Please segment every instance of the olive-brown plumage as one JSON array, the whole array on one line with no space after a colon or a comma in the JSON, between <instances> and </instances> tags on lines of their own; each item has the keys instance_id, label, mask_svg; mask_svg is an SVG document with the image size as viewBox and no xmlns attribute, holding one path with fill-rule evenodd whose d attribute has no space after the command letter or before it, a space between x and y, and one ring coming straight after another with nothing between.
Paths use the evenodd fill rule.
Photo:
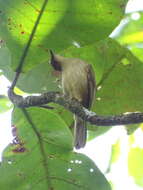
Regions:
<instances>
[{"instance_id":1,"label":"olive-brown plumage","mask_svg":"<svg viewBox=\"0 0 143 190\"><path fill-rule=\"evenodd\" d=\"M73 98L77 99L83 106L89 109L90 109L91 106L94 98L96 86L95 81L95 77L94 73L92 69L92 66L79 59L73 58L66 58L62 56L55 54L51 51L51 63L55 70L61 71L62 75L62 84L63 92L70 97ZM86 142L87 131L86 126L86 122L80 118L76 116L74 116L75 120L75 132L74 137L75 135L74 145L76 149L78 149L84 147Z\"/></svg>"}]
</instances>

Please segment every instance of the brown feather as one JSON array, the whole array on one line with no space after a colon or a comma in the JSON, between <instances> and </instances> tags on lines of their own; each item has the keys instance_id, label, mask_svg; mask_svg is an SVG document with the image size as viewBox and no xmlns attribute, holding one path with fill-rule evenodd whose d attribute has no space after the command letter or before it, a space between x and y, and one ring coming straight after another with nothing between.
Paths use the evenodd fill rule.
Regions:
<instances>
[{"instance_id":1,"label":"brown feather","mask_svg":"<svg viewBox=\"0 0 143 190\"><path fill-rule=\"evenodd\" d=\"M92 103L94 99L95 93L95 89L96 91L95 86L96 88L95 77L94 72L91 65L87 64L85 69L87 74L87 90L86 97L83 98L83 103L82 103L84 107L89 108L91 108Z\"/></svg>"}]
</instances>

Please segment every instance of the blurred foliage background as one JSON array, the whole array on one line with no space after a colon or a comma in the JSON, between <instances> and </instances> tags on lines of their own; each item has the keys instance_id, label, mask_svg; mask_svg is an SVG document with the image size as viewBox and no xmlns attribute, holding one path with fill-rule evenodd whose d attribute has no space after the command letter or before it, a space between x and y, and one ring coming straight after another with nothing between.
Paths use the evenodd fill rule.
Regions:
<instances>
[{"instance_id":1,"label":"blurred foliage background","mask_svg":"<svg viewBox=\"0 0 143 190\"><path fill-rule=\"evenodd\" d=\"M142 99L143 89L143 15L142 11L124 13L128 0L89 0L88 3L81 0L62 0L58 1L54 0L49 0L45 9L33 39L19 80L15 92L23 96L31 94L40 93L52 90L61 90L57 81L57 73L53 71L49 63L49 49L66 57L77 57L86 61L93 66L96 76L98 90L92 110L101 115L112 115L130 112L143 111L143 103ZM112 129L113 133L108 130L112 127L93 126L89 125L88 139L96 142L102 135L102 139L99 144L108 144L109 151L107 156L100 157L94 148L87 147L94 156L95 163L91 159L84 155L73 151L73 137L69 127L73 123L73 118L71 113L60 106L52 104L54 110L47 110L40 108L30 108L27 111L34 124L34 127L28 122L22 110L13 106L9 101L6 94L1 91L0 100L0 114L4 113L13 108L12 117L12 129L13 141L4 151L2 161L0 168L0 187L6 190L13 189L21 190L30 189L46 189L53 190L67 189L77 190L81 189L98 190L105 190L116 189L121 189L121 184L127 188L130 186L124 184L132 180L130 189L142 189L143 185L143 165L142 161L143 157L143 129L142 124L120 127L123 133L116 135L120 130ZM10 82L12 80L30 34L41 8L43 0L12 0L0 1L0 79L3 80L4 75ZM109 160L104 171L96 164L96 160ZM116 175L120 182L120 187L117 187L113 175ZM119 163L122 170L118 169L114 173L114 166ZM125 182L123 178L125 169L127 174ZM35 129L41 137L39 140L36 134ZM0 83L2 89L2 80Z\"/></svg>"}]
</instances>

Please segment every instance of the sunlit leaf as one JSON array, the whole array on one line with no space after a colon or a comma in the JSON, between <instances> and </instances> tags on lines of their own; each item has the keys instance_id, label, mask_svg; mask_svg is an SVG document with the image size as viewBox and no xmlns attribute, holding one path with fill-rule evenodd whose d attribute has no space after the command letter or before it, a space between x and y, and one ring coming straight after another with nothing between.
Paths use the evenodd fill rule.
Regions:
<instances>
[{"instance_id":1,"label":"sunlit leaf","mask_svg":"<svg viewBox=\"0 0 143 190\"><path fill-rule=\"evenodd\" d=\"M143 149L138 147L134 148L131 148L128 156L128 167L129 173L134 179L135 183L143 187L143 161L142 163L143 157Z\"/></svg>"},{"instance_id":2,"label":"sunlit leaf","mask_svg":"<svg viewBox=\"0 0 143 190\"><path fill-rule=\"evenodd\" d=\"M32 68L35 64L39 64L44 62L48 60L48 48L58 51L64 50L72 45L76 42L82 46L106 38L119 23L123 16L125 7L127 0L116 0L118 1L110 0L89 0L88 2L80 0L71 0L73 1L65 0L58 1L48 1L48 3L38 27L37 31L32 42L32 45L28 53L25 63L24 70L28 70ZM1 27L0 34L10 50L12 54L12 62L13 68L16 68L19 60L22 54L37 17L41 10L40 10L44 0L33 0L29 1L25 0L12 0L0 0L0 15Z\"/></svg>"},{"instance_id":3,"label":"sunlit leaf","mask_svg":"<svg viewBox=\"0 0 143 190\"><path fill-rule=\"evenodd\" d=\"M7 97L3 96L0 96L0 113L6 112L7 111L11 109L12 108L12 104Z\"/></svg>"}]
</instances>

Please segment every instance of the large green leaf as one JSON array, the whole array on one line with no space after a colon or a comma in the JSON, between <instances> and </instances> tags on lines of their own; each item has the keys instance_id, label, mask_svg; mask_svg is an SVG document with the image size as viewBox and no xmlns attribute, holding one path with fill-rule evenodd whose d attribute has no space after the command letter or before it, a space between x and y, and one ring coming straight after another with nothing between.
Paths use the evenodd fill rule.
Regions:
<instances>
[{"instance_id":1,"label":"large green leaf","mask_svg":"<svg viewBox=\"0 0 143 190\"><path fill-rule=\"evenodd\" d=\"M72 45L76 42L82 46L86 44L92 43L101 39L106 38L119 23L121 19L124 14L124 11L127 0L88 0L88 2L80 0L59 0L61 1L49 0L48 4L40 22L36 33L33 39L32 44L28 53L24 70L28 70L36 64L42 63L46 61L48 57L47 51L49 48L58 51L66 49ZM21 56L37 17L40 11L42 4L45 0L33 0L29 1L25 0L12 0L0 0L0 28L1 26L0 34L5 41L12 54L12 62L13 68L16 68L19 60Z\"/></svg>"},{"instance_id":2,"label":"large green leaf","mask_svg":"<svg viewBox=\"0 0 143 190\"><path fill-rule=\"evenodd\" d=\"M46 190L53 190L51 189L60 190L74 190L106 190L111 190L110 186L103 175L100 171L90 159L84 155L72 152L72 137L70 132L65 123L55 114L49 111L41 109L35 108L31 108L33 109L28 109L28 113L32 119L35 126L34 130L24 116L22 111L19 109L15 109L13 116L13 125L12 130L14 137L13 144L8 147L5 151L2 163L0 169L0 188L7 190L20 190L30 189L39 190L39 189Z\"/></svg>"}]
</instances>

